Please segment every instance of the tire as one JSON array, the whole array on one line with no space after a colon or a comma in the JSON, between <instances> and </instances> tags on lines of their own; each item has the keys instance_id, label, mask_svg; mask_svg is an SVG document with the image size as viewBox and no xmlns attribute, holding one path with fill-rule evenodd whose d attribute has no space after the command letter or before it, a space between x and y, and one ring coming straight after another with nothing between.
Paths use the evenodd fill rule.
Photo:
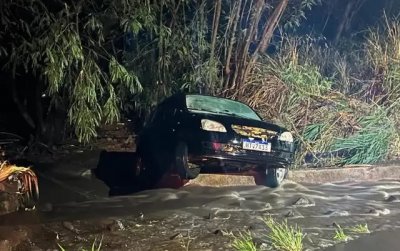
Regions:
<instances>
[{"instance_id":1,"label":"tire","mask_svg":"<svg viewBox=\"0 0 400 251\"><path fill-rule=\"evenodd\" d=\"M142 147L141 145L138 145L136 149L136 160L133 172L136 178L141 176L145 173L146 169L145 165L144 156L143 152Z\"/></svg>"},{"instance_id":2,"label":"tire","mask_svg":"<svg viewBox=\"0 0 400 251\"><path fill-rule=\"evenodd\" d=\"M140 187L143 189L150 189L154 187L160 180L162 175L161 174L157 165L157 161L156 159L152 159L151 156L145 154L141 147L138 147L136 153L136 161L135 165L134 170L135 179L140 183Z\"/></svg>"},{"instance_id":3,"label":"tire","mask_svg":"<svg viewBox=\"0 0 400 251\"><path fill-rule=\"evenodd\" d=\"M141 154L139 153L137 153L136 158L136 160L134 172L135 177L139 177L143 175L145 172L145 167L143 158Z\"/></svg>"},{"instance_id":4,"label":"tire","mask_svg":"<svg viewBox=\"0 0 400 251\"><path fill-rule=\"evenodd\" d=\"M283 181L286 177L288 172L288 168L286 167L276 167L272 168L268 168L265 170L266 174L265 181L265 186L272 188L275 188L280 186Z\"/></svg>"},{"instance_id":5,"label":"tire","mask_svg":"<svg viewBox=\"0 0 400 251\"><path fill-rule=\"evenodd\" d=\"M182 142L178 142L178 143L175 148L174 165L175 168L181 179L194 179L199 175L200 171L200 167L194 165L188 162L188 147L186 143Z\"/></svg>"}]
</instances>

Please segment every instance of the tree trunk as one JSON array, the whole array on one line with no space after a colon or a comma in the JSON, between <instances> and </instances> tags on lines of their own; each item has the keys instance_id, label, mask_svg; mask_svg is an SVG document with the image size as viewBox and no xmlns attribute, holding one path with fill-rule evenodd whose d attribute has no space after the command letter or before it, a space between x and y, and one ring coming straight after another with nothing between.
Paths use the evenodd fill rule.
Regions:
<instances>
[{"instance_id":1,"label":"tree trunk","mask_svg":"<svg viewBox=\"0 0 400 251\"><path fill-rule=\"evenodd\" d=\"M251 10L252 14L248 30L246 33L245 38L239 48L237 64L234 77L231 81L230 89L239 89L244 77L246 70L246 66L248 62L248 55L251 42L252 42L257 31L258 26L263 10L264 1L260 0L257 0L256 3L251 6Z\"/></svg>"},{"instance_id":2,"label":"tree trunk","mask_svg":"<svg viewBox=\"0 0 400 251\"><path fill-rule=\"evenodd\" d=\"M261 36L261 39L257 46L255 51L251 57L249 61L245 66L243 74L239 80L241 83L245 81L247 76L256 62L260 54L265 52L269 45L273 36L273 34L283 14L287 7L289 0L281 0L277 7L274 10L272 14L268 19Z\"/></svg>"},{"instance_id":3,"label":"tree trunk","mask_svg":"<svg viewBox=\"0 0 400 251\"><path fill-rule=\"evenodd\" d=\"M232 71L231 66L231 60L235 41L237 28L240 16L240 14L242 6L241 1L237 1L237 8L235 13L233 17L233 27L231 32L230 33L229 46L227 50L227 54L226 56L224 73L226 78L225 80L224 89L227 89L229 86L229 81L231 74Z\"/></svg>"},{"instance_id":4,"label":"tree trunk","mask_svg":"<svg viewBox=\"0 0 400 251\"><path fill-rule=\"evenodd\" d=\"M216 45L217 34L218 34L219 21L221 13L221 10L222 0L217 0L215 4L214 10L214 14L212 27L212 31L211 48L210 57L211 59L214 58L215 49Z\"/></svg>"},{"instance_id":5,"label":"tree trunk","mask_svg":"<svg viewBox=\"0 0 400 251\"><path fill-rule=\"evenodd\" d=\"M263 53L267 48L268 47L273 36L273 32L274 32L288 4L288 0L281 0L281 1L274 11L270 18L269 18L262 34L262 39L257 48L254 54L256 58L257 57L259 52Z\"/></svg>"},{"instance_id":6,"label":"tree trunk","mask_svg":"<svg viewBox=\"0 0 400 251\"><path fill-rule=\"evenodd\" d=\"M350 30L351 28L351 23L353 19L353 18L364 4L365 4L366 0L349 0L344 11L341 19L336 31L336 33L335 38L333 43L337 45L340 40L340 39L345 32Z\"/></svg>"},{"instance_id":7,"label":"tree trunk","mask_svg":"<svg viewBox=\"0 0 400 251\"><path fill-rule=\"evenodd\" d=\"M219 25L220 16L221 14L221 10L222 0L217 0L215 4L214 10L214 14L212 28L211 50L210 55L210 59L209 63L210 67L213 67L215 60L215 55L216 43ZM209 74L208 86L210 87L212 85L216 83L213 83L212 74Z\"/></svg>"}]
</instances>

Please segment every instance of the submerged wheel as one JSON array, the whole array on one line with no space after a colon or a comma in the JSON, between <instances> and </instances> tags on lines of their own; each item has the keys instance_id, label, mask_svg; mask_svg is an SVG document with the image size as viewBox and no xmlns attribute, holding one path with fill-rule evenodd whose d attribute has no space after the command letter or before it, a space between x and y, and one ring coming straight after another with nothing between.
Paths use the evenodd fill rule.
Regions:
<instances>
[{"instance_id":1,"label":"submerged wheel","mask_svg":"<svg viewBox=\"0 0 400 251\"><path fill-rule=\"evenodd\" d=\"M278 168L267 168L266 170L265 185L268 187L275 188L281 185L287 174L288 170L289 169L284 167L280 167Z\"/></svg>"},{"instance_id":2,"label":"submerged wheel","mask_svg":"<svg viewBox=\"0 0 400 251\"><path fill-rule=\"evenodd\" d=\"M197 166L190 163L189 164L188 152L188 148L187 144L183 142L179 142L176 146L175 151L174 166L179 175L182 179L193 179L197 177L199 175L200 171L200 167Z\"/></svg>"},{"instance_id":3,"label":"submerged wheel","mask_svg":"<svg viewBox=\"0 0 400 251\"><path fill-rule=\"evenodd\" d=\"M136 150L136 160L133 172L134 172L135 177L143 176L146 170L145 162L143 154L142 147L139 145Z\"/></svg>"},{"instance_id":4,"label":"submerged wheel","mask_svg":"<svg viewBox=\"0 0 400 251\"><path fill-rule=\"evenodd\" d=\"M152 188L158 183L162 176L157 165L157 163L156 159L151 159L150 156L146 155L142 150L139 146L136 152L136 161L133 172L134 170L135 181L140 183L141 188L145 189Z\"/></svg>"},{"instance_id":5,"label":"submerged wheel","mask_svg":"<svg viewBox=\"0 0 400 251\"><path fill-rule=\"evenodd\" d=\"M143 157L139 154L137 154L135 167L134 172L135 177L139 177L139 176L143 175L143 174L145 170L144 162Z\"/></svg>"}]
</instances>

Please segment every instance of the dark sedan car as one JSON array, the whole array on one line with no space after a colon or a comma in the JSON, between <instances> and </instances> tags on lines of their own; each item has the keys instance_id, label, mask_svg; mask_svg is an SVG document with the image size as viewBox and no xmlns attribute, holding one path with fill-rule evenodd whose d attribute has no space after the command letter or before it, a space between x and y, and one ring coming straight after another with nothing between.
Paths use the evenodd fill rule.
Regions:
<instances>
[{"instance_id":1,"label":"dark sedan car","mask_svg":"<svg viewBox=\"0 0 400 251\"><path fill-rule=\"evenodd\" d=\"M136 166L137 172L148 176L153 182L157 182L165 171L173 169L184 179L195 179L201 170L214 171L247 171L251 169L261 172L265 178L265 185L271 187L278 187L287 174L287 168L294 160L294 146L292 134L283 128L271 123L263 121L251 108L242 103L228 99L203 95L192 95L179 93L170 97L159 104L151 115L138 137L137 146L138 161Z\"/></svg>"}]
</instances>

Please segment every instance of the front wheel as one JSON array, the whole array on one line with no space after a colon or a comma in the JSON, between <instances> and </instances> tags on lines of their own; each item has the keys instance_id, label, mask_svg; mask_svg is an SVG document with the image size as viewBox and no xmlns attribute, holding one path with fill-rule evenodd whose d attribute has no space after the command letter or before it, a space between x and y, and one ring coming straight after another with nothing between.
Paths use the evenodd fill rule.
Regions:
<instances>
[{"instance_id":1,"label":"front wheel","mask_svg":"<svg viewBox=\"0 0 400 251\"><path fill-rule=\"evenodd\" d=\"M200 171L200 167L197 166L193 164L189 163L188 152L188 147L186 143L182 142L178 142L175 149L175 156L174 165L179 175L182 179L194 179L199 175Z\"/></svg>"},{"instance_id":2,"label":"front wheel","mask_svg":"<svg viewBox=\"0 0 400 251\"><path fill-rule=\"evenodd\" d=\"M281 185L281 184L285 178L288 172L288 168L282 167L276 167L272 168L267 168L266 170L265 185L268 187L275 188Z\"/></svg>"}]
</instances>

